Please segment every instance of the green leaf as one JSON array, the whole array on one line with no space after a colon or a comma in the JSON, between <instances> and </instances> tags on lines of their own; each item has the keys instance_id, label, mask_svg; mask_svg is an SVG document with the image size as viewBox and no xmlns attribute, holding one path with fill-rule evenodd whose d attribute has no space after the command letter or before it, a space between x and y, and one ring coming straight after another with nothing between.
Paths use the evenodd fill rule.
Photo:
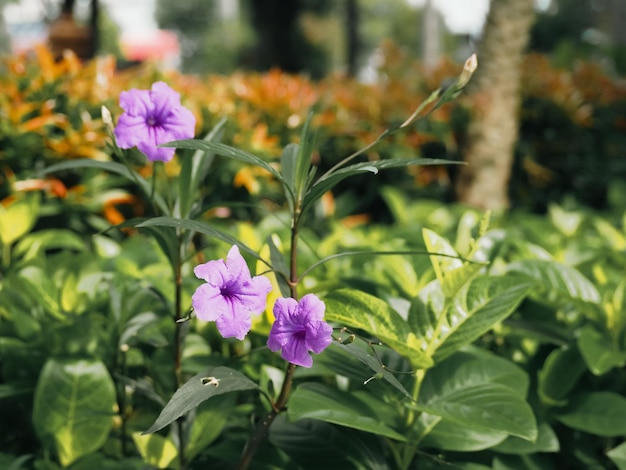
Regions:
<instances>
[{"instance_id":1,"label":"green leaf","mask_svg":"<svg viewBox=\"0 0 626 470\"><path fill-rule=\"evenodd\" d=\"M562 412L556 415L557 419L564 424L574 429L601 436L608 437L614 437L626 435L626 398L613 392L593 392L591 393L582 394L571 401L569 406Z\"/></svg>"},{"instance_id":2,"label":"green leaf","mask_svg":"<svg viewBox=\"0 0 626 470\"><path fill-rule=\"evenodd\" d=\"M141 456L146 463L159 469L164 469L169 467L173 460L177 457L178 453L176 447L171 440L162 436L157 434L147 435L142 435L139 431L132 434L133 440Z\"/></svg>"},{"instance_id":3,"label":"green leaf","mask_svg":"<svg viewBox=\"0 0 626 470\"><path fill-rule=\"evenodd\" d=\"M284 183L283 177L272 165L260 158L246 151L220 143L193 139L188 140L180 140L161 145L161 147L173 147L207 151L239 161L261 167L270 173L279 181Z\"/></svg>"},{"instance_id":4,"label":"green leaf","mask_svg":"<svg viewBox=\"0 0 626 470\"><path fill-rule=\"evenodd\" d=\"M0 243L5 246L10 245L31 230L38 218L39 212L40 199L39 195L31 195L31 196L19 199L6 207L0 204Z\"/></svg>"},{"instance_id":5,"label":"green leaf","mask_svg":"<svg viewBox=\"0 0 626 470\"><path fill-rule=\"evenodd\" d=\"M537 388L539 397L543 403L554 406L561 406L567 404L566 398L568 394L576 385L579 379L586 370L585 364L575 347L562 347L551 352L546 359L543 366L538 373L538 384Z\"/></svg>"},{"instance_id":6,"label":"green leaf","mask_svg":"<svg viewBox=\"0 0 626 470\"><path fill-rule=\"evenodd\" d=\"M558 437L552 428L546 423L540 423L538 427L538 433L536 441L532 442L512 436L493 448L493 450L501 453L521 455L538 453L557 452L561 449Z\"/></svg>"},{"instance_id":7,"label":"green leaf","mask_svg":"<svg viewBox=\"0 0 626 470\"><path fill-rule=\"evenodd\" d=\"M193 194L197 194L201 183L205 178L214 159L214 153L202 150L198 150L190 157L181 157L181 168L179 176L179 187L178 216L186 218L190 216L190 211L192 206L192 202L195 198ZM204 138L205 141L219 141L223 134L226 118L223 118Z\"/></svg>"},{"instance_id":8,"label":"green leaf","mask_svg":"<svg viewBox=\"0 0 626 470\"><path fill-rule=\"evenodd\" d=\"M418 409L440 417L447 421L478 430L499 431L533 441L537 438L537 428L532 410L524 398L527 390L529 381L525 372L510 361L481 350L475 348L455 354L427 372L421 388ZM408 402L407 407L413 407L412 403Z\"/></svg>"},{"instance_id":9,"label":"green leaf","mask_svg":"<svg viewBox=\"0 0 626 470\"><path fill-rule=\"evenodd\" d=\"M374 372L376 376L379 376L401 392L407 398L412 399L412 397L406 389L391 372L385 368L378 358L366 350L354 344L343 344L337 341L333 341L332 345L338 347L339 349L352 356L370 368Z\"/></svg>"},{"instance_id":10,"label":"green leaf","mask_svg":"<svg viewBox=\"0 0 626 470\"><path fill-rule=\"evenodd\" d=\"M393 411L382 401L377 403L376 411L356 392L349 393L336 390L322 384L309 382L299 385L291 396L287 412L289 420L293 421L306 418L316 419L376 434L400 441L407 440L404 436L387 425L380 415L385 414L390 417Z\"/></svg>"},{"instance_id":11,"label":"green leaf","mask_svg":"<svg viewBox=\"0 0 626 470\"><path fill-rule=\"evenodd\" d=\"M524 278L511 275L507 276L488 276L478 277L465 288L455 298L451 309L446 313L445 326L446 333L437 338L436 350L433 358L437 362L457 351L463 346L470 343L488 331L495 325L512 314L527 294L531 286Z\"/></svg>"},{"instance_id":12,"label":"green leaf","mask_svg":"<svg viewBox=\"0 0 626 470\"><path fill-rule=\"evenodd\" d=\"M615 367L623 367L626 363L626 352L617 349L612 337L608 334L600 332L592 324L586 324L579 332L577 339L578 348L589 370L596 376L600 376L605 374Z\"/></svg>"},{"instance_id":13,"label":"green leaf","mask_svg":"<svg viewBox=\"0 0 626 470\"><path fill-rule=\"evenodd\" d=\"M83 238L73 231L66 229L48 229L29 234L21 239L14 247L14 252L15 256L23 256L25 260L30 260L40 256L46 250L67 249L81 251L85 250L85 243Z\"/></svg>"},{"instance_id":14,"label":"green leaf","mask_svg":"<svg viewBox=\"0 0 626 470\"><path fill-rule=\"evenodd\" d=\"M200 404L193 419L193 424L185 452L185 456L189 461L219 437L231 417L233 413L236 402L236 397L233 393L214 397L210 400Z\"/></svg>"},{"instance_id":15,"label":"green leaf","mask_svg":"<svg viewBox=\"0 0 626 470\"><path fill-rule=\"evenodd\" d=\"M104 364L98 360L49 359L44 366L36 386L33 411L33 423L38 436L45 442L51 442L63 466L67 466L79 458L100 448L105 442L111 429L114 408L116 404L115 387Z\"/></svg>"},{"instance_id":16,"label":"green leaf","mask_svg":"<svg viewBox=\"0 0 626 470\"><path fill-rule=\"evenodd\" d=\"M19 277L24 281L22 285L30 296L38 300L39 305L43 307L45 311L54 317L59 320L66 320L65 314L59 304L59 292L53 281L47 273L39 267L35 266L27 266L19 272Z\"/></svg>"},{"instance_id":17,"label":"green leaf","mask_svg":"<svg viewBox=\"0 0 626 470\"><path fill-rule=\"evenodd\" d=\"M269 440L272 445L278 447L288 455L290 460L299 464L301 468L316 470L335 469L388 470L390 466L386 464L384 442L375 435L363 433L318 420L304 419L291 423L286 420L283 415L279 415L270 428L269 435Z\"/></svg>"},{"instance_id":18,"label":"green leaf","mask_svg":"<svg viewBox=\"0 0 626 470\"><path fill-rule=\"evenodd\" d=\"M89 159L73 159L54 164L37 173L41 176L65 170L79 170L87 168L96 169L113 173L124 177L130 181L138 185L142 192L147 196L153 193L149 182L136 172L125 165L120 163L108 161L100 161ZM168 207L164 200L157 192L153 194L155 204L158 206L162 213L168 213Z\"/></svg>"},{"instance_id":19,"label":"green leaf","mask_svg":"<svg viewBox=\"0 0 626 470\"><path fill-rule=\"evenodd\" d=\"M436 159L415 159L398 158L394 159L388 159L371 162L365 162L359 163L342 168L324 176L317 180L305 195L302 206L302 212L305 212L316 201L324 194L346 178L362 173L372 173L377 174L379 170L384 169L412 166L442 165L451 164L459 164L460 162L456 161Z\"/></svg>"},{"instance_id":20,"label":"green leaf","mask_svg":"<svg viewBox=\"0 0 626 470\"><path fill-rule=\"evenodd\" d=\"M285 186L285 195L292 209L297 203L296 199L296 174L297 160L299 156L299 148L298 144L290 143L283 150L281 157L281 172Z\"/></svg>"},{"instance_id":21,"label":"green leaf","mask_svg":"<svg viewBox=\"0 0 626 470\"><path fill-rule=\"evenodd\" d=\"M502 431L481 429L473 426L466 426L433 416L427 413L421 413L417 424L420 429L420 433L427 433L423 440L419 443L421 447L434 448L439 450L443 450L461 452L475 452L490 448L502 442L507 438L508 434ZM434 425L430 431L426 429Z\"/></svg>"},{"instance_id":22,"label":"green leaf","mask_svg":"<svg viewBox=\"0 0 626 470\"><path fill-rule=\"evenodd\" d=\"M426 368L432 365L431 359L425 353L421 346L421 342L414 333L409 330L408 325L397 312L385 302L373 296L357 290L342 289L329 293L324 300L326 304L326 320L338 323L367 331L408 359L414 368Z\"/></svg>"},{"instance_id":23,"label":"green leaf","mask_svg":"<svg viewBox=\"0 0 626 470\"><path fill-rule=\"evenodd\" d=\"M483 266L477 263L465 263L461 260L455 257L459 256L450 243L442 237L425 227L422 231L424 241L428 252L433 253L440 253L447 256L430 255L431 262L435 271L436 276L443 289L444 294L448 298L452 298L465 283L469 281L474 274Z\"/></svg>"},{"instance_id":24,"label":"green leaf","mask_svg":"<svg viewBox=\"0 0 626 470\"><path fill-rule=\"evenodd\" d=\"M298 202L301 202L302 197L308 189L307 184L309 172L311 168L312 155L314 150L314 145L315 135L311 128L311 123L313 116L313 112L310 112L304 125L300 137L300 143L298 147L298 152L296 160L294 179L294 183L295 195Z\"/></svg>"},{"instance_id":25,"label":"green leaf","mask_svg":"<svg viewBox=\"0 0 626 470\"><path fill-rule=\"evenodd\" d=\"M606 454L612 462L616 465L619 470L626 470L626 442L624 442L619 445L608 451Z\"/></svg>"},{"instance_id":26,"label":"green leaf","mask_svg":"<svg viewBox=\"0 0 626 470\"><path fill-rule=\"evenodd\" d=\"M194 376L181 387L175 393L153 424L144 434L149 434L157 431L168 425L201 403L215 396L237 391L256 389L259 387L244 375L237 371L229 368L220 366Z\"/></svg>"},{"instance_id":27,"label":"green leaf","mask_svg":"<svg viewBox=\"0 0 626 470\"><path fill-rule=\"evenodd\" d=\"M512 263L507 266L507 271L521 273L534 279L538 287L542 288L545 292L558 294L558 296L590 303L600 303L600 296L595 286L577 270L571 267L552 261L536 259L529 259Z\"/></svg>"},{"instance_id":28,"label":"green leaf","mask_svg":"<svg viewBox=\"0 0 626 470\"><path fill-rule=\"evenodd\" d=\"M137 218L131 219L117 226L120 227L134 227L138 228L147 227L170 227L194 231L203 234L232 245L238 245L241 250L247 252L256 259L261 260L261 257L255 251L248 247L228 233L201 222L188 219L182 219L170 217L155 217L153 218Z\"/></svg>"}]
</instances>

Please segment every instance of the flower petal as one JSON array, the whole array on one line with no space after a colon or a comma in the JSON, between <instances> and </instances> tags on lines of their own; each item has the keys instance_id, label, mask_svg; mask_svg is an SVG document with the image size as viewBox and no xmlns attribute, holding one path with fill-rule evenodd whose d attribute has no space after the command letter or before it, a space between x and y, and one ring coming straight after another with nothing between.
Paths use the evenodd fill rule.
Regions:
<instances>
[{"instance_id":1,"label":"flower petal","mask_svg":"<svg viewBox=\"0 0 626 470\"><path fill-rule=\"evenodd\" d=\"M312 358L308 352L306 345L304 340L296 336L295 336L282 348L281 357L291 363L305 367L310 368L313 362Z\"/></svg>"},{"instance_id":2,"label":"flower petal","mask_svg":"<svg viewBox=\"0 0 626 470\"><path fill-rule=\"evenodd\" d=\"M216 307L223 299L219 289L209 284L203 284L197 288L192 297L192 305L197 317L204 321L215 321L221 313L222 309Z\"/></svg>"},{"instance_id":3,"label":"flower petal","mask_svg":"<svg viewBox=\"0 0 626 470\"><path fill-rule=\"evenodd\" d=\"M308 350L318 354L331 344L333 328L327 323L322 321L311 323L308 327L306 337L306 346Z\"/></svg>"},{"instance_id":4,"label":"flower petal","mask_svg":"<svg viewBox=\"0 0 626 470\"><path fill-rule=\"evenodd\" d=\"M220 286L224 284L228 276L227 268L223 260L213 260L199 265L194 268L194 274L199 278L204 280L214 286Z\"/></svg>"},{"instance_id":5,"label":"flower petal","mask_svg":"<svg viewBox=\"0 0 626 470\"><path fill-rule=\"evenodd\" d=\"M319 321L323 320L325 310L325 306L324 302L319 299L316 295L312 294L307 294L301 298L299 303L299 307L302 311L304 316L306 317L306 321Z\"/></svg>"},{"instance_id":6,"label":"flower petal","mask_svg":"<svg viewBox=\"0 0 626 470\"><path fill-rule=\"evenodd\" d=\"M216 323L219 333L225 338L234 337L240 340L243 340L251 328L252 322L250 315L243 311L235 305L231 304L231 308L226 312L225 312L217 318Z\"/></svg>"}]
</instances>

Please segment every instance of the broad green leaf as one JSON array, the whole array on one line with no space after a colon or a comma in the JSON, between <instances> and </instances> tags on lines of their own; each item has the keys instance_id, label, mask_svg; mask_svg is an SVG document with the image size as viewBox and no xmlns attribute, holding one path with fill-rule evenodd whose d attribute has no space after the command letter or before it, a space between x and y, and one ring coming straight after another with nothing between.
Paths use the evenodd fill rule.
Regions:
<instances>
[{"instance_id":1,"label":"broad green leaf","mask_svg":"<svg viewBox=\"0 0 626 470\"><path fill-rule=\"evenodd\" d=\"M283 415L279 415L269 429L269 440L271 444L279 448L289 456L290 461L297 463L303 468L314 470L322 470L329 469L390 470L385 458L385 451L384 442L375 435L363 433L314 419L304 419L293 422L288 422Z\"/></svg>"},{"instance_id":2,"label":"broad green leaf","mask_svg":"<svg viewBox=\"0 0 626 470\"><path fill-rule=\"evenodd\" d=\"M168 425L199 404L217 395L238 391L257 389L257 385L238 371L225 367L220 366L198 374L193 377L177 390L154 423L144 434L149 434L157 431Z\"/></svg>"},{"instance_id":3,"label":"broad green leaf","mask_svg":"<svg viewBox=\"0 0 626 470\"><path fill-rule=\"evenodd\" d=\"M592 324L586 324L579 332L577 339L577 346L589 370L595 375L599 376L605 374L615 367L623 367L626 363L626 352L617 349L612 337L608 334L598 331Z\"/></svg>"},{"instance_id":4,"label":"broad green leaf","mask_svg":"<svg viewBox=\"0 0 626 470\"><path fill-rule=\"evenodd\" d=\"M626 398L621 395L611 392L602 391L582 394L571 401L568 407L555 416L559 421L571 428L600 436L609 437L614 437L626 435Z\"/></svg>"},{"instance_id":5,"label":"broad green leaf","mask_svg":"<svg viewBox=\"0 0 626 470\"><path fill-rule=\"evenodd\" d=\"M534 453L536 454L514 455L501 455L494 457L491 470L560 470L562 466L555 466L554 459L550 456L544 454ZM589 468L594 468L593 466Z\"/></svg>"},{"instance_id":6,"label":"broad green leaf","mask_svg":"<svg viewBox=\"0 0 626 470\"><path fill-rule=\"evenodd\" d=\"M414 333L409 330L408 325L397 312L385 302L375 297L360 291L346 289L342 289L329 293L324 300L326 304L326 320L367 331L408 359L414 368L427 368L432 364L431 359L424 353L421 342Z\"/></svg>"},{"instance_id":7,"label":"broad green leaf","mask_svg":"<svg viewBox=\"0 0 626 470\"><path fill-rule=\"evenodd\" d=\"M412 299L409 309L407 321L410 328L418 337L426 342L431 341L437 322L438 318L445 314L446 301L444 293L438 280L433 280L421 289L418 295Z\"/></svg>"},{"instance_id":8,"label":"broad green leaf","mask_svg":"<svg viewBox=\"0 0 626 470\"><path fill-rule=\"evenodd\" d=\"M274 176L279 181L284 182L282 176L274 167L264 160L246 151L220 143L194 139L184 140L174 141L166 144L162 144L161 147L172 147L208 151L226 157L246 163L258 166L264 169Z\"/></svg>"},{"instance_id":9,"label":"broad green leaf","mask_svg":"<svg viewBox=\"0 0 626 470\"><path fill-rule=\"evenodd\" d=\"M418 421L418 426L425 427L424 421L436 419L432 428L420 443L420 447L432 448L443 450L461 452L474 452L490 448L504 441L508 435L506 432L495 430L480 429L473 426L466 426L430 415L427 413L422 413Z\"/></svg>"},{"instance_id":10,"label":"broad green leaf","mask_svg":"<svg viewBox=\"0 0 626 470\"><path fill-rule=\"evenodd\" d=\"M93 169L97 169L110 172L124 177L130 181L138 185L142 192L147 196L153 194L154 203L157 205L162 213L168 213L168 207L162 197L157 193L153 193L149 182L135 171L123 164L109 161L99 161L91 159L73 159L50 165L39 173L40 176L66 170L81 170L89 168Z\"/></svg>"},{"instance_id":11,"label":"broad green leaf","mask_svg":"<svg viewBox=\"0 0 626 470\"><path fill-rule=\"evenodd\" d=\"M552 261L536 259L529 259L512 263L507 266L507 271L521 273L531 278L536 282L537 286L549 294L555 294L562 298L563 297L590 303L599 303L601 299L596 287L585 277L578 271L571 267Z\"/></svg>"},{"instance_id":12,"label":"broad green leaf","mask_svg":"<svg viewBox=\"0 0 626 470\"><path fill-rule=\"evenodd\" d=\"M619 445L608 451L606 454L610 459L617 467L620 470L626 470L626 442L624 442Z\"/></svg>"},{"instance_id":13,"label":"broad green leaf","mask_svg":"<svg viewBox=\"0 0 626 470\"><path fill-rule=\"evenodd\" d=\"M184 218L189 217L195 194L197 194L201 183L205 178L214 159L214 153L201 150L197 150L191 157L181 157L181 167L179 175L179 199L177 202L178 211L177 215ZM204 138L205 141L220 141L227 118L223 118Z\"/></svg>"},{"instance_id":14,"label":"broad green leaf","mask_svg":"<svg viewBox=\"0 0 626 470\"><path fill-rule=\"evenodd\" d=\"M436 159L413 159L397 158L395 159L388 159L371 162L365 162L359 163L342 168L324 176L317 180L305 195L303 203L302 212L305 212L316 201L324 194L345 179L354 175L364 173L370 173L377 174L379 170L409 166L417 166L459 164L460 162L456 161Z\"/></svg>"},{"instance_id":15,"label":"broad green leaf","mask_svg":"<svg viewBox=\"0 0 626 470\"><path fill-rule=\"evenodd\" d=\"M576 385L579 379L586 370L585 364L575 347L562 347L551 352L546 359L543 366L538 373L538 382L537 389L539 397L543 403L554 406L562 406L568 403L566 398L569 393Z\"/></svg>"},{"instance_id":16,"label":"broad green leaf","mask_svg":"<svg viewBox=\"0 0 626 470\"><path fill-rule=\"evenodd\" d=\"M560 444L557 436L553 429L546 423L540 423L538 427L538 433L536 441L532 442L512 436L492 449L500 453L521 455L528 454L554 452L558 452L560 448Z\"/></svg>"},{"instance_id":17,"label":"broad green leaf","mask_svg":"<svg viewBox=\"0 0 626 470\"><path fill-rule=\"evenodd\" d=\"M379 414L383 413L393 414L392 410L381 401L375 411L355 392L350 393L340 391L318 383L307 382L298 386L290 398L289 405L287 412L288 419L293 421L306 418L316 419L376 434L400 441L406 441L405 437L385 423Z\"/></svg>"},{"instance_id":18,"label":"broad green leaf","mask_svg":"<svg viewBox=\"0 0 626 470\"><path fill-rule=\"evenodd\" d=\"M34 225L38 218L40 201L39 195L29 195L31 196L19 199L6 207L0 204L0 240L1 244L6 246L11 244L30 231Z\"/></svg>"},{"instance_id":19,"label":"broad green leaf","mask_svg":"<svg viewBox=\"0 0 626 470\"><path fill-rule=\"evenodd\" d=\"M45 311L54 317L59 320L66 320L65 315L59 303L59 293L57 288L48 274L42 268L35 266L28 266L20 271L19 275L25 282L22 284L29 295L38 300L39 305L43 307Z\"/></svg>"},{"instance_id":20,"label":"broad green leaf","mask_svg":"<svg viewBox=\"0 0 626 470\"><path fill-rule=\"evenodd\" d=\"M138 432L132 434L133 440L141 456L146 463L159 469L164 469L169 467L172 462L177 456L178 452L173 442L169 439L157 434L148 435L144 435Z\"/></svg>"},{"instance_id":21,"label":"broad green leaf","mask_svg":"<svg viewBox=\"0 0 626 470\"><path fill-rule=\"evenodd\" d=\"M441 335L435 339L436 350L433 357L436 362L441 360L457 351L463 346L470 343L488 331L495 325L512 314L527 294L531 286L525 279L517 276L509 275L505 276L488 276L478 277L462 290L455 298L450 310L446 312L446 316Z\"/></svg>"},{"instance_id":22,"label":"broad green leaf","mask_svg":"<svg viewBox=\"0 0 626 470\"><path fill-rule=\"evenodd\" d=\"M21 239L14 247L14 252L15 256L23 256L25 260L31 260L42 254L45 250L60 249L65 249L81 251L85 250L85 240L73 231L66 229L48 229L29 234Z\"/></svg>"},{"instance_id":23,"label":"broad green leaf","mask_svg":"<svg viewBox=\"0 0 626 470\"><path fill-rule=\"evenodd\" d=\"M49 359L44 366L36 386L33 410L33 423L38 436L44 441L52 444L63 466L67 466L82 456L95 451L105 443L112 426L113 414L116 403L115 386L104 364L96 360L60 359Z\"/></svg>"},{"instance_id":24,"label":"broad green leaf","mask_svg":"<svg viewBox=\"0 0 626 470\"><path fill-rule=\"evenodd\" d=\"M532 441L537 438L537 428L532 410L524 398L528 387L528 378L525 372L511 362L487 352L476 349L471 349L454 355L427 372L421 388L417 409L442 418L447 421L478 430L498 431ZM414 406L411 402L407 402L408 407Z\"/></svg>"},{"instance_id":25,"label":"broad green leaf","mask_svg":"<svg viewBox=\"0 0 626 470\"><path fill-rule=\"evenodd\" d=\"M549 216L552 223L561 233L567 237L572 237L578 230L583 220L582 212L567 211L555 204L551 203L548 207Z\"/></svg>"},{"instance_id":26,"label":"broad green leaf","mask_svg":"<svg viewBox=\"0 0 626 470\"><path fill-rule=\"evenodd\" d=\"M236 397L233 393L214 397L210 400L204 402L199 405L193 419L193 423L185 452L185 457L190 460L218 438L233 413L236 402Z\"/></svg>"},{"instance_id":27,"label":"broad green leaf","mask_svg":"<svg viewBox=\"0 0 626 470\"><path fill-rule=\"evenodd\" d=\"M465 263L461 260L457 258L458 254L449 242L439 235L425 227L422 231L424 242L429 253L440 253L447 256L430 255L431 262L435 271L436 276L442 287L444 293L447 298L452 298L464 284L468 282L472 277L483 265L476 263Z\"/></svg>"}]
</instances>

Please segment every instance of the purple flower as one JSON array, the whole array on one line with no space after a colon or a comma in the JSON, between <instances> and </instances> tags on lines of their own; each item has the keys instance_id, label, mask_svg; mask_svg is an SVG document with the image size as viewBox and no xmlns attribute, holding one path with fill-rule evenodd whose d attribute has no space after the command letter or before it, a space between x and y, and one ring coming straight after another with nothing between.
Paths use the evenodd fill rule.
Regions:
<instances>
[{"instance_id":1,"label":"purple flower","mask_svg":"<svg viewBox=\"0 0 626 470\"><path fill-rule=\"evenodd\" d=\"M180 104L180 95L163 82L155 82L150 91L146 90L131 89L120 94L120 105L125 111L120 117L114 132L118 147L128 149L136 146L151 161L170 161L173 157L175 148L160 148L156 146L175 140L188 139L194 138L195 118L192 112Z\"/></svg>"},{"instance_id":2,"label":"purple flower","mask_svg":"<svg viewBox=\"0 0 626 470\"><path fill-rule=\"evenodd\" d=\"M215 260L196 266L194 272L197 277L207 282L198 287L192 297L192 304L198 318L205 321L215 321L220 334L225 338L230 337L235 337L242 340L250 330L252 322L250 314L260 314L265 310L267 294L271 291L272 287L270 282L267 278L260 276L251 277L248 267L235 244L229 251L226 260Z\"/></svg>"},{"instance_id":3,"label":"purple flower","mask_svg":"<svg viewBox=\"0 0 626 470\"><path fill-rule=\"evenodd\" d=\"M323 320L325 308L325 304L314 294L307 294L298 302L292 298L278 298L273 309L276 320L272 326L267 343L270 350L275 351L281 349L281 356L291 363L305 367L311 367L313 362L312 358L309 352L320 353L332 342L332 327Z\"/></svg>"}]
</instances>

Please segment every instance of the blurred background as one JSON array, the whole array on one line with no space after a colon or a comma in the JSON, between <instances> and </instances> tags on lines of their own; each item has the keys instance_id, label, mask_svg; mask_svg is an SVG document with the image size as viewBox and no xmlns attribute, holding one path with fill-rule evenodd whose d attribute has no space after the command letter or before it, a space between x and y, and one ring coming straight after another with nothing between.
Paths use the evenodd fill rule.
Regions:
<instances>
[{"instance_id":1,"label":"blurred background","mask_svg":"<svg viewBox=\"0 0 626 470\"><path fill-rule=\"evenodd\" d=\"M305 72L316 79L337 70L355 73L366 79L376 61L377 50L384 39L389 39L426 62L436 62L444 54L463 61L481 32L489 7L489 0L267 0L260 1L242 0L133 0L0 0L3 14L0 18L0 47L3 52L19 53L48 40L51 25L60 17L63 8L70 8L77 24L88 27L96 25L94 54L115 54L118 59L127 61L156 60L186 72L207 72L228 73L240 68L265 69L276 65L289 72ZM577 58L599 61L606 69L619 74L626 73L626 2L619 0L536 0L536 14L528 50L550 54L558 65L570 67Z\"/></svg>"},{"instance_id":2,"label":"blurred background","mask_svg":"<svg viewBox=\"0 0 626 470\"><path fill-rule=\"evenodd\" d=\"M99 76L85 68L85 94L77 95L75 86L58 82L26 98L17 95L2 102L14 114L17 101L39 101L42 109L14 117L15 127L0 131L0 153L11 169L32 168L24 154L46 159L71 158L103 150L101 142L89 153L84 146L80 115L63 100L54 100L55 112L71 116L65 129L44 119L51 97L69 92L98 128L100 104L117 105L112 97L125 86L146 87L156 78L166 78L198 116L198 133L207 132L222 115L231 120L229 142L275 161L282 147L293 140L313 103L320 105L316 124L322 136L318 165L328 168L395 122L402 122L431 91L452 82L471 53L478 52L479 69L459 103L445 107L414 126L415 132L383 142L367 158L438 157L471 163L462 169L432 167L378 178L374 185L367 179L351 193L335 194L345 214L360 212L383 214L384 206L377 185L393 185L410 195L433 197L486 209L520 207L542 214L552 202L603 209L624 203L626 191L626 0L175 0L0 0L0 51L7 57L33 58L36 45L44 43L58 62L69 48L85 63L95 56ZM224 173L250 198L272 187L263 177L235 167ZM5 83L17 80L11 72L34 84L35 76L12 67ZM35 151L34 125L47 152ZM125 76L119 72L141 66L143 72ZM109 88L101 87L105 69L110 71ZM105 57L114 57L115 66L103 67ZM58 65L59 75L72 68ZM35 70L42 70L42 55ZM169 70L179 75L162 75Z\"/></svg>"}]
</instances>

